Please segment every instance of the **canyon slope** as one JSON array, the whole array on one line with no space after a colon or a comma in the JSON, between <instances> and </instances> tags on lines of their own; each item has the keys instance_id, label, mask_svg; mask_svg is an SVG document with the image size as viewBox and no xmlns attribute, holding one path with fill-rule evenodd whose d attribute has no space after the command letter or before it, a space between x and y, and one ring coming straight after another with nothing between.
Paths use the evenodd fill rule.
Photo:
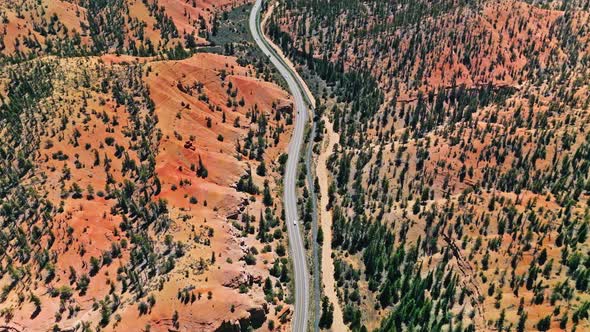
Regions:
<instances>
[{"instance_id":1,"label":"canyon slope","mask_svg":"<svg viewBox=\"0 0 590 332\"><path fill-rule=\"evenodd\" d=\"M272 67L258 60L252 42L242 39L230 17L248 16L249 4L237 1L191 1L120 0L78 1L45 0L39 1L8 1L0 4L0 136L1 147L0 274L0 329L15 331L90 331L232 331L237 329L288 330L292 312L289 286L290 276L281 206L281 175L293 122L292 100L287 92L272 81ZM223 36L225 43L215 44Z\"/></svg>"}]
</instances>

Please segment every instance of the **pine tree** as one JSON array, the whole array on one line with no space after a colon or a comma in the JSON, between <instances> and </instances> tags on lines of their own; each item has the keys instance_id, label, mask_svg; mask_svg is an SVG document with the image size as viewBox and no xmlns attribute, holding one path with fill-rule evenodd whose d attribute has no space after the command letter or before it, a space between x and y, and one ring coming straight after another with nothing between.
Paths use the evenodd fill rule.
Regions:
<instances>
[{"instance_id":1,"label":"pine tree","mask_svg":"<svg viewBox=\"0 0 590 332\"><path fill-rule=\"evenodd\" d=\"M208 174L208 171L204 165L202 161L201 156L199 156L198 169L197 167L196 174L197 176L203 178L207 178Z\"/></svg>"},{"instance_id":2,"label":"pine tree","mask_svg":"<svg viewBox=\"0 0 590 332\"><path fill-rule=\"evenodd\" d=\"M265 206L272 206L273 202L273 199L270 191L269 184L268 180L265 180L264 185L263 198L263 202Z\"/></svg>"}]
</instances>

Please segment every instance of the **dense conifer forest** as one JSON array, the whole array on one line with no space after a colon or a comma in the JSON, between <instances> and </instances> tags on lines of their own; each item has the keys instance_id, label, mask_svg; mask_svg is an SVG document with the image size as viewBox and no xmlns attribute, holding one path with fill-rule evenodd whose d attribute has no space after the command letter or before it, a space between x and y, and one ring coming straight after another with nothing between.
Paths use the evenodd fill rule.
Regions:
<instances>
[{"instance_id":1,"label":"dense conifer forest","mask_svg":"<svg viewBox=\"0 0 590 332\"><path fill-rule=\"evenodd\" d=\"M590 15L587 1L330 1L286 0L275 6L267 30L276 43L311 76L319 77L322 83L312 88L323 104L317 107L329 117L341 139L329 161L332 178L329 195L333 218L333 240L336 286L345 322L352 331L473 331L486 330L525 331L555 328L580 331L588 329L590 264L588 230L590 218L590 157L588 53ZM329 304L325 304L322 312L331 314Z\"/></svg>"}]
</instances>

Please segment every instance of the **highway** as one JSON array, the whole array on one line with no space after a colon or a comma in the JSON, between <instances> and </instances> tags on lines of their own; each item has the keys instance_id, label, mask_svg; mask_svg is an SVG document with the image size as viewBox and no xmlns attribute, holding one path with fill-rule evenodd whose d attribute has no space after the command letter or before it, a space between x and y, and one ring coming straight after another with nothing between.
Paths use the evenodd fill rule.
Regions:
<instances>
[{"instance_id":1,"label":"highway","mask_svg":"<svg viewBox=\"0 0 590 332\"><path fill-rule=\"evenodd\" d=\"M261 31L260 22L260 15L262 0L257 0L252 9L249 19L249 27L255 41L264 54L268 56L270 60L284 78L294 99L295 126L288 149L288 158L285 171L284 184L284 204L288 233L290 253L293 262L295 290L294 299L294 310L292 332L303 332L307 330L309 299L309 280L305 248L299 226L298 220L296 186L297 171L301 148L304 140L304 131L307 120L307 108L302 87L303 82L298 82L298 78L280 58L270 45Z\"/></svg>"}]
</instances>

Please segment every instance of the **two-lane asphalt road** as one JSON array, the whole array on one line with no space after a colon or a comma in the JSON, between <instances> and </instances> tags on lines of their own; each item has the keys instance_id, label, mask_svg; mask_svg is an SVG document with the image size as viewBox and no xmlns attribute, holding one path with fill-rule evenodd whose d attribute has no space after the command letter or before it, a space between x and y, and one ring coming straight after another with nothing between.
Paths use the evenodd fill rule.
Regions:
<instances>
[{"instance_id":1,"label":"two-lane asphalt road","mask_svg":"<svg viewBox=\"0 0 590 332\"><path fill-rule=\"evenodd\" d=\"M272 48L261 31L260 22L260 15L262 0L257 0L252 9L249 19L250 30L258 46L270 60L287 82L290 91L294 98L295 126L288 150L288 158L285 171L284 184L284 203L290 250L294 268L295 286L293 327L292 332L303 332L307 330L309 295L309 286L306 256L298 221L296 188L297 168L301 149L303 142L305 125L307 121L307 111L302 90L296 76L282 61Z\"/></svg>"}]
</instances>

